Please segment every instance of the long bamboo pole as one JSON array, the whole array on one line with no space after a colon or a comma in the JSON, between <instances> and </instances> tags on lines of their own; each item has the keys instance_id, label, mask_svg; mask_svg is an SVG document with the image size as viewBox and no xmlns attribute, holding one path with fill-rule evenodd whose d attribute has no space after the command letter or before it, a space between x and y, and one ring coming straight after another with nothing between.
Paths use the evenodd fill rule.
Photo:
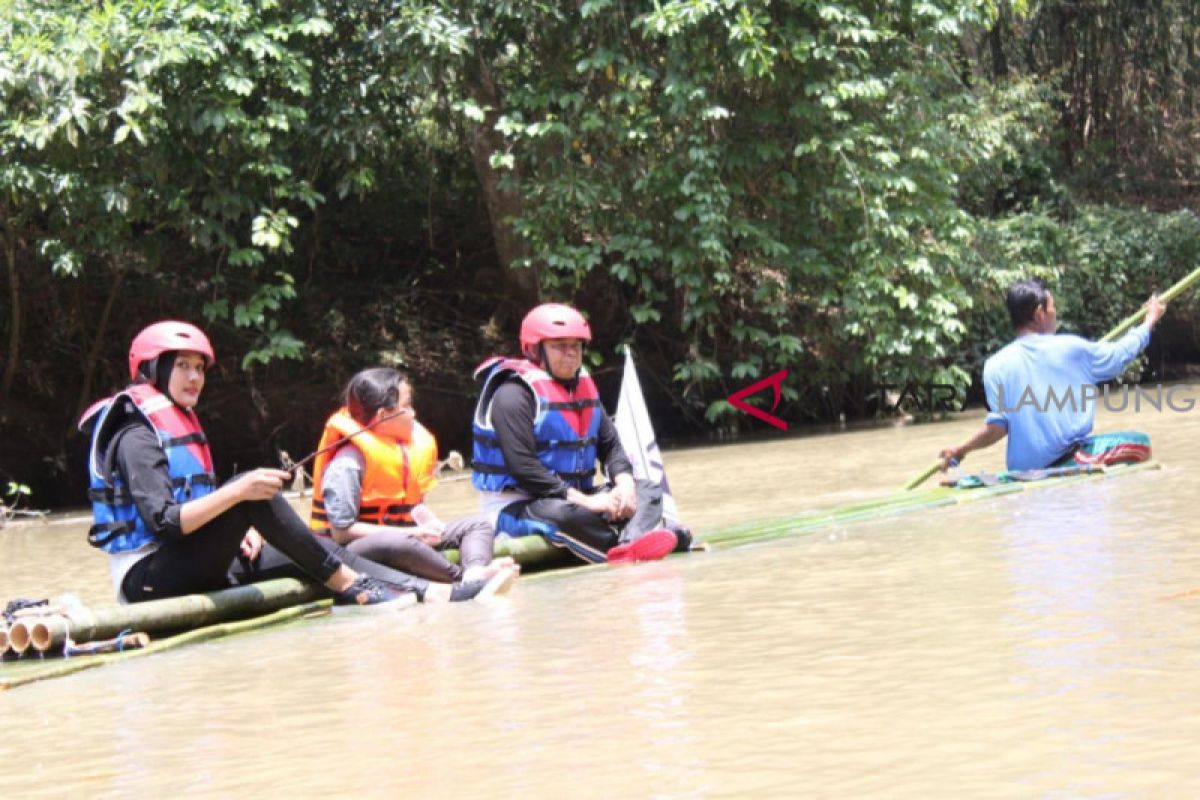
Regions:
<instances>
[{"instance_id":1,"label":"long bamboo pole","mask_svg":"<svg viewBox=\"0 0 1200 800\"><path fill-rule=\"evenodd\" d=\"M1117 339L1145 318L1148 309L1143 307L1119 324L1098 341L1107 342ZM1159 297L1162 302L1168 303L1198 280L1200 276L1200 266L1166 290Z\"/></svg>"},{"instance_id":2,"label":"long bamboo pole","mask_svg":"<svg viewBox=\"0 0 1200 800\"><path fill-rule=\"evenodd\" d=\"M145 648L114 653L46 662L44 668L40 665L31 665L32 669L15 675L0 674L0 691L22 685L67 675L113 662L155 653L192 643L241 633L321 613L327 613L332 601L325 599L286 608L261 616L236 622L227 622L200 628L178 635L152 642Z\"/></svg>"},{"instance_id":3,"label":"long bamboo pole","mask_svg":"<svg viewBox=\"0 0 1200 800\"><path fill-rule=\"evenodd\" d=\"M922 472L903 487L905 491L910 491L916 488L926 481L930 477L941 468L942 462L940 459L932 463Z\"/></svg>"},{"instance_id":4,"label":"long bamboo pole","mask_svg":"<svg viewBox=\"0 0 1200 800\"><path fill-rule=\"evenodd\" d=\"M82 608L37 618L33 624L19 622L28 632L26 647L31 644L40 652L59 651L68 637L81 644L99 639L113 638L123 630L130 629L151 634L201 626L264 613L320 598L325 592L320 586L290 578L283 578L209 593L95 609Z\"/></svg>"},{"instance_id":5,"label":"long bamboo pole","mask_svg":"<svg viewBox=\"0 0 1200 800\"><path fill-rule=\"evenodd\" d=\"M912 493L898 492L873 503L863 503L840 507L818 515L803 515L763 521L750 526L740 526L735 529L724 529L706 535L706 540L719 548L745 543L764 541L781 536L792 535L818 529L961 504L1054 486L1061 486L1075 482L1115 477L1162 468L1158 461L1111 467L1103 471L1051 473L1041 480L1020 481L960 490L939 487Z\"/></svg>"},{"instance_id":6,"label":"long bamboo pole","mask_svg":"<svg viewBox=\"0 0 1200 800\"><path fill-rule=\"evenodd\" d=\"M1111 342L1122 336L1145 318L1147 311L1147 307L1143 307L1125 319L1101 338L1099 342ZM1168 303L1200 279L1200 268L1199 266L1162 293L1159 298L1163 303ZM904 486L906 491L915 489L942 467L940 459Z\"/></svg>"}]
</instances>

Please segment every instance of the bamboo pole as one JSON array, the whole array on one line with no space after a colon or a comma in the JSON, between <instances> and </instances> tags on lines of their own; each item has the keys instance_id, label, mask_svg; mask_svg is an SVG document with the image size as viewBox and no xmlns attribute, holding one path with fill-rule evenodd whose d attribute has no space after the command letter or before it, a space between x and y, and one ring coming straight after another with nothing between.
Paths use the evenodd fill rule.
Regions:
<instances>
[{"instance_id":1,"label":"bamboo pole","mask_svg":"<svg viewBox=\"0 0 1200 800\"><path fill-rule=\"evenodd\" d=\"M9 650L9 627L5 624L0 624L0 658Z\"/></svg>"},{"instance_id":2,"label":"bamboo pole","mask_svg":"<svg viewBox=\"0 0 1200 800\"><path fill-rule=\"evenodd\" d=\"M205 625L259 614L313 600L326 593L320 586L290 578L289 577L202 594L95 609L77 609L38 618L36 624L27 626L26 648L31 644L42 653L61 649L68 637L79 643L114 637L123 630L130 629L153 634Z\"/></svg>"},{"instance_id":3,"label":"bamboo pole","mask_svg":"<svg viewBox=\"0 0 1200 800\"><path fill-rule=\"evenodd\" d=\"M0 674L0 691L35 682L64 676L111 663L167 650L187 644L218 638L258 629L308 616L327 613L332 603L328 598L286 608L261 616L236 622L221 623L200 628L168 638L155 641L142 649L98 655L94 657L51 661L44 664L30 665L31 669L12 676Z\"/></svg>"},{"instance_id":4,"label":"bamboo pole","mask_svg":"<svg viewBox=\"0 0 1200 800\"><path fill-rule=\"evenodd\" d=\"M520 564L523 570L536 570L569 564L577 560L564 548L558 548L548 543L541 535L530 535L518 537L502 537L495 542L494 557L510 556ZM457 550L448 550L443 553L452 563L459 563L459 554Z\"/></svg>"},{"instance_id":5,"label":"bamboo pole","mask_svg":"<svg viewBox=\"0 0 1200 800\"><path fill-rule=\"evenodd\" d=\"M903 487L905 491L910 491L917 488L936 472L941 468L942 463L940 459L932 463L921 473Z\"/></svg>"},{"instance_id":6,"label":"bamboo pole","mask_svg":"<svg viewBox=\"0 0 1200 800\"><path fill-rule=\"evenodd\" d=\"M704 538L719 548L763 541L813 530L971 502L1080 481L1112 477L1162 468L1158 462L1150 461L1099 470L1049 474L1044 480L1018 481L968 489L934 488L913 493L896 493L877 500L840 507L818 515L801 515L770 520L713 532Z\"/></svg>"},{"instance_id":7,"label":"bamboo pole","mask_svg":"<svg viewBox=\"0 0 1200 800\"><path fill-rule=\"evenodd\" d=\"M1119 324L1098 341L1103 342L1114 341L1145 318L1148 309L1143 307ZM1200 276L1200 266L1173 285L1160 295L1160 300L1164 303L1168 303L1198 280Z\"/></svg>"},{"instance_id":8,"label":"bamboo pole","mask_svg":"<svg viewBox=\"0 0 1200 800\"><path fill-rule=\"evenodd\" d=\"M17 620L9 630L8 637L9 648L16 654L21 655L30 647L31 639L29 626L30 620Z\"/></svg>"}]
</instances>

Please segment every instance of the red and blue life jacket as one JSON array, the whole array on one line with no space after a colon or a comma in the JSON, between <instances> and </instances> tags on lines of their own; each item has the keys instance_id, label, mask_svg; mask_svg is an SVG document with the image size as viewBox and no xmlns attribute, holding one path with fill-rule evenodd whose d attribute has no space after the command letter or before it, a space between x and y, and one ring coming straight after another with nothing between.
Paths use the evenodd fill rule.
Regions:
<instances>
[{"instance_id":1,"label":"red and blue life jacket","mask_svg":"<svg viewBox=\"0 0 1200 800\"><path fill-rule=\"evenodd\" d=\"M135 384L114 396L95 403L84 414L78 425L82 431L94 425L88 464L90 481L88 497L92 503L94 523L88 534L89 543L109 553L129 552L158 541L156 536L148 529L115 465L115 448L110 447L113 436L129 421L127 414L114 412L132 405L140 417L154 429L166 456L175 500L180 503L207 495L215 489L215 477L207 440L193 410L180 408L164 394L147 384Z\"/></svg>"},{"instance_id":2,"label":"red and blue life jacket","mask_svg":"<svg viewBox=\"0 0 1200 800\"><path fill-rule=\"evenodd\" d=\"M473 420L473 485L479 491L498 492L518 485L505 462L492 422L492 403L496 390L510 378L519 378L528 386L536 398L537 406L533 428L539 462L569 486L587 492L592 490L597 458L597 439L603 413L596 386L586 370L580 369L573 391L529 360L494 357L478 366L474 376L484 384Z\"/></svg>"}]
</instances>

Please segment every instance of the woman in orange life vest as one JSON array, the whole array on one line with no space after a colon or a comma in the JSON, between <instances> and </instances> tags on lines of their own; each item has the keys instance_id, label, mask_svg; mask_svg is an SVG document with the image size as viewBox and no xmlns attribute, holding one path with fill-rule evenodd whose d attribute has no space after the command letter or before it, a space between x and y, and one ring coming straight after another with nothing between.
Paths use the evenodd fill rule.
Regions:
<instances>
[{"instance_id":1,"label":"woman in orange life vest","mask_svg":"<svg viewBox=\"0 0 1200 800\"><path fill-rule=\"evenodd\" d=\"M444 587L433 587L420 580L317 541L279 492L289 473L276 469L255 469L216 487L208 444L194 411L216 356L204 332L186 322L164 321L148 326L133 339L127 360L133 384L118 394L94 404L85 414L80 427L93 432L89 464L94 521L88 540L109 554L110 570L120 601L136 602L228 587L230 566L239 553L258 563L275 553L278 562L328 587L339 604L374 605L392 601L411 591L427 599L453 599Z\"/></svg>"},{"instance_id":2,"label":"woman in orange life vest","mask_svg":"<svg viewBox=\"0 0 1200 800\"><path fill-rule=\"evenodd\" d=\"M517 570L511 558L493 560L494 530L488 520L480 514L443 524L424 503L425 494L436 485L437 441L415 418L411 386L402 373L388 367L362 370L351 378L344 391L344 406L327 420L318 451L345 439L345 444L317 457L314 467L314 495L310 527L320 536L329 536L355 554L432 581L448 583L487 579L505 570ZM438 550L459 549L461 565L452 563Z\"/></svg>"}]
</instances>

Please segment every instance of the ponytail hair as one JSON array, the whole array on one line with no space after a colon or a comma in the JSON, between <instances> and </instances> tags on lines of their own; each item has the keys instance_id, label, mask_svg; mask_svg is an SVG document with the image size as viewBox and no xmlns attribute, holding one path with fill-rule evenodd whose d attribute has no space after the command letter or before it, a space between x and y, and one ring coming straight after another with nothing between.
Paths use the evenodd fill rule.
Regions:
<instances>
[{"instance_id":1,"label":"ponytail hair","mask_svg":"<svg viewBox=\"0 0 1200 800\"><path fill-rule=\"evenodd\" d=\"M343 402L352 417L361 425L367 425L381 408L393 408L398 403L401 385L408 381L404 374L392 368L381 367L363 370L355 374L348 383L343 394Z\"/></svg>"}]
</instances>

